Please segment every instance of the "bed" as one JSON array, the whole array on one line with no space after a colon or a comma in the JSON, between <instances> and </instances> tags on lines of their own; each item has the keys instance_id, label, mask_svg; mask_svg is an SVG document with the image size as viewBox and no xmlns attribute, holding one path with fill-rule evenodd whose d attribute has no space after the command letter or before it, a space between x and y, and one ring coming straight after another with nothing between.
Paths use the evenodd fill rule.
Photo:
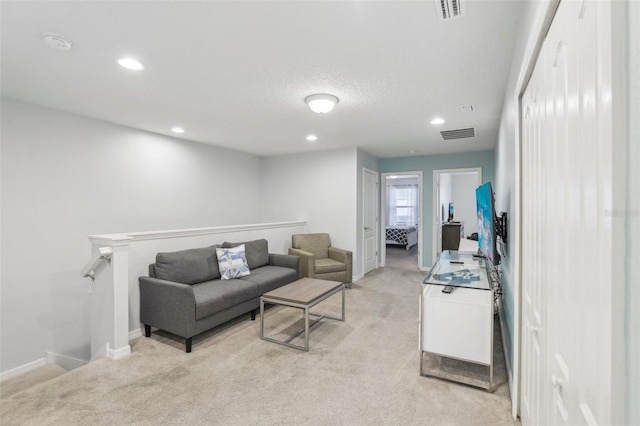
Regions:
<instances>
[{"instance_id":1,"label":"bed","mask_svg":"<svg viewBox=\"0 0 640 426\"><path fill-rule=\"evenodd\" d=\"M412 246L417 244L418 238L418 232L415 226L390 226L386 228L386 244L399 245L405 246L406 250L409 250Z\"/></svg>"}]
</instances>

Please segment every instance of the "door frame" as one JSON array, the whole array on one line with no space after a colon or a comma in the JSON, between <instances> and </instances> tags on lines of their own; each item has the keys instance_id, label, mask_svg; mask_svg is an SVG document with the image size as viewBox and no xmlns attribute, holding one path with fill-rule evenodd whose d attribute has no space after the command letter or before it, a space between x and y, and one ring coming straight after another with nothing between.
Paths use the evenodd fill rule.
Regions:
<instances>
[{"instance_id":1,"label":"door frame","mask_svg":"<svg viewBox=\"0 0 640 426\"><path fill-rule=\"evenodd\" d=\"M434 236L432 244L432 265L436 264L438 255L437 251L438 245L438 226L437 219L440 206L438 205L439 191L438 183L440 179L440 175L445 174L470 173L477 172L478 180L478 186L481 186L483 180L481 167L474 167L470 168L444 169L433 170L433 194L432 207L433 205L432 235Z\"/></svg>"},{"instance_id":2,"label":"door frame","mask_svg":"<svg viewBox=\"0 0 640 426\"><path fill-rule=\"evenodd\" d=\"M365 270L366 258L365 232L364 231L366 212L366 205L365 192L366 194L365 185L365 175L368 173L375 175L376 183L378 187L375 192L376 202L375 200L376 220L380 217L379 213L380 209L379 197L380 176L379 172L363 167L362 171L362 207L363 205L362 214L362 264L362 277L366 274ZM374 224L375 236L376 258L376 265L374 270L380 266L380 252L379 245L380 247L379 227Z\"/></svg>"},{"instance_id":3,"label":"door frame","mask_svg":"<svg viewBox=\"0 0 640 426\"><path fill-rule=\"evenodd\" d=\"M515 119L514 152L515 161L514 174L514 210L511 214L510 222L514 225L510 244L514 260L512 275L514 279L513 292L513 340L512 344L513 358L513 365L507 364L507 368L512 406L512 417L516 420L520 414L522 379L521 375L522 325L522 242L521 238L522 228L522 128L524 113L522 98L527 88L545 38L561 0L551 0L541 3L538 7L529 33L513 95L517 112ZM508 355L505 350L505 360L509 364Z\"/></svg>"},{"instance_id":4,"label":"door frame","mask_svg":"<svg viewBox=\"0 0 640 426\"><path fill-rule=\"evenodd\" d=\"M418 223L418 261L417 266L419 270L424 270L422 257L423 249L423 221L424 213L423 170L415 171L392 172L382 173L380 181L381 192L380 217L380 235L385 235L384 244L380 244L381 248L380 253L380 266L384 267L386 263L386 214L387 196L386 185L387 177L392 176L399 176L403 175L408 176L418 176L418 204L419 208Z\"/></svg>"}]
</instances>

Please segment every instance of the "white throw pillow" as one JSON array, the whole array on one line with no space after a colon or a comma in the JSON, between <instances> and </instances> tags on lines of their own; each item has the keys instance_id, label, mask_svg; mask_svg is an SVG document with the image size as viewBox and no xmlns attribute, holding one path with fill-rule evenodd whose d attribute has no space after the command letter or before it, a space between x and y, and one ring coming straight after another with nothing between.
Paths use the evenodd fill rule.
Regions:
<instances>
[{"instance_id":1,"label":"white throw pillow","mask_svg":"<svg viewBox=\"0 0 640 426\"><path fill-rule=\"evenodd\" d=\"M242 244L232 248L223 248L217 247L216 251L221 278L223 280L228 280L249 275L250 273L245 253L245 245Z\"/></svg>"}]
</instances>

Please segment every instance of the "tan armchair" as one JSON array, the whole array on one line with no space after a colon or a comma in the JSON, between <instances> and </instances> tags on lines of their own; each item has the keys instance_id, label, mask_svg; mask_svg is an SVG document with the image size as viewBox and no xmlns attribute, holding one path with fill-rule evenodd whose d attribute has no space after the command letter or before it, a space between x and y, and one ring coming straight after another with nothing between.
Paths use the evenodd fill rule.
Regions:
<instances>
[{"instance_id":1,"label":"tan armchair","mask_svg":"<svg viewBox=\"0 0 640 426\"><path fill-rule=\"evenodd\" d=\"M289 249L289 254L300 256L300 278L305 277L338 281L345 283L347 287L351 287L352 277L352 252L347 250L339 249L331 246L329 234L323 233L317 233L313 234L296 234L292 235L292 248Z\"/></svg>"}]
</instances>

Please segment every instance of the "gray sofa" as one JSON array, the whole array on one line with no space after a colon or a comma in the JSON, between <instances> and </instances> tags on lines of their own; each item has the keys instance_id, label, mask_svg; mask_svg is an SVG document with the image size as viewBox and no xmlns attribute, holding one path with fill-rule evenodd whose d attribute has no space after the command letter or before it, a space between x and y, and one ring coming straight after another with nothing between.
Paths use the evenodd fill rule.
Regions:
<instances>
[{"instance_id":1,"label":"gray sofa","mask_svg":"<svg viewBox=\"0 0 640 426\"><path fill-rule=\"evenodd\" d=\"M167 253L157 253L156 263L149 266L149 277L139 277L140 293L140 320L144 324L146 337L150 336L152 327L156 327L186 339L186 352L191 352L192 338L197 335L236 317L250 312L253 321L259 304L259 298L264 293L297 280L299 273L299 257L269 253L267 241L263 239L242 243L225 243L213 246ZM240 244L245 244L245 252L250 272L249 276L228 280L221 280L216 253L216 247L234 247Z\"/></svg>"}]
</instances>

